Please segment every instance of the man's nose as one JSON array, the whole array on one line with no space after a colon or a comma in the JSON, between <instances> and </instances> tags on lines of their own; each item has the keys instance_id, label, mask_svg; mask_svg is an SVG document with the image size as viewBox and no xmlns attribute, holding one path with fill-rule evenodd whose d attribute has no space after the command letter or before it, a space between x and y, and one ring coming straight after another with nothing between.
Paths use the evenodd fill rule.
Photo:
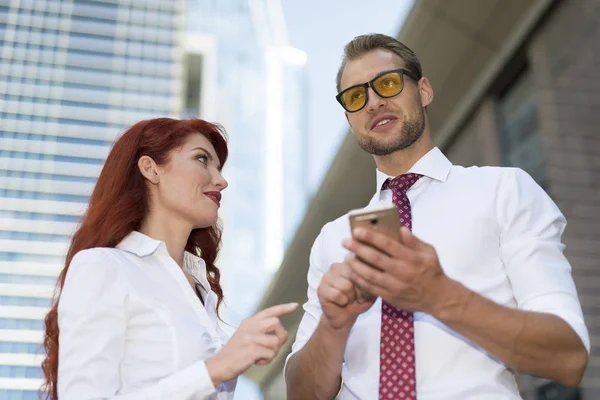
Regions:
<instances>
[{"instance_id":1,"label":"man's nose","mask_svg":"<svg viewBox=\"0 0 600 400\"><path fill-rule=\"evenodd\" d=\"M386 104L387 100L381 97L369 86L367 90L369 91L368 96L367 110L370 111L374 111L380 108Z\"/></svg>"}]
</instances>

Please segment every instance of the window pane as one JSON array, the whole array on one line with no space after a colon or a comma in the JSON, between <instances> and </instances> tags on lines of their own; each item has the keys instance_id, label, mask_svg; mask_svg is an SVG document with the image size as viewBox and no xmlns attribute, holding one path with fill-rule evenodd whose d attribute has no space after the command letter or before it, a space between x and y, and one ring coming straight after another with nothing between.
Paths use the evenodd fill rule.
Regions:
<instances>
[{"instance_id":1,"label":"window pane","mask_svg":"<svg viewBox=\"0 0 600 400\"><path fill-rule=\"evenodd\" d=\"M543 155L538 116L538 101L532 78L529 72L526 70L518 76L498 102L498 110L500 122L502 154L503 164L507 166L518 167L528 172L540 185L544 184L545 178L543 162Z\"/></svg>"}]
</instances>

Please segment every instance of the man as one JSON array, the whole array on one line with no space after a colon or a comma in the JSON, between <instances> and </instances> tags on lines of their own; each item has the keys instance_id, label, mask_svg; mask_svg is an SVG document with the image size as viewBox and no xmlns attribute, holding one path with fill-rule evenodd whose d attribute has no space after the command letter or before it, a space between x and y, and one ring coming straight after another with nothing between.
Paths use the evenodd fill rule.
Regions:
<instances>
[{"instance_id":1,"label":"man","mask_svg":"<svg viewBox=\"0 0 600 400\"><path fill-rule=\"evenodd\" d=\"M513 371L544 377L566 385L577 385L582 378L589 352L589 337L561 240L566 221L551 199L525 172L513 168L453 166L432 143L426 109L433 99L433 90L413 52L394 38L376 34L357 37L347 45L337 80L338 98L358 144L373 156L377 165L377 190L368 207L397 204L403 226L398 241L368 228L351 232L347 215L324 226L312 249L308 277L308 302L286 369L288 399L341 399L390 399L455 400L520 399ZM363 293L374 295L363 299Z\"/></svg>"}]
</instances>

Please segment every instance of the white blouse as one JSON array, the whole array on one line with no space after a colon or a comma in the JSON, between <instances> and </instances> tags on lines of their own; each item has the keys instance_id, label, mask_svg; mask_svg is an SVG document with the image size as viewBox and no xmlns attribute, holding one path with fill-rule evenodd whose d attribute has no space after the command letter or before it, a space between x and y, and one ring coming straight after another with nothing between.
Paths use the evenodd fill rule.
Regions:
<instances>
[{"instance_id":1,"label":"white blouse","mask_svg":"<svg viewBox=\"0 0 600 400\"><path fill-rule=\"evenodd\" d=\"M186 252L183 268L199 282L203 289L204 306L187 280L182 270L170 256L164 243L133 231L115 248L95 248L82 251L75 255L69 268L58 307L59 343L58 395L61 400L112 399L124 400L177 399L233 399L236 379L214 387L204 362L220 350L227 338L218 325L216 314L216 302L206 277L206 265L202 259Z\"/></svg>"}]
</instances>

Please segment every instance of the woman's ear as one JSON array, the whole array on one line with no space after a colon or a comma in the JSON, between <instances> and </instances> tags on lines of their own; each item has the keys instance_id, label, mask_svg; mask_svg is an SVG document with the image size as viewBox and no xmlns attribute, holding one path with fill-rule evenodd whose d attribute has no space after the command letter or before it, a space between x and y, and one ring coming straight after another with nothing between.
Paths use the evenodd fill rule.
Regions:
<instances>
[{"instance_id":1,"label":"woman's ear","mask_svg":"<svg viewBox=\"0 0 600 400\"><path fill-rule=\"evenodd\" d=\"M157 165L151 157L145 155L139 158L137 165L143 177L151 183L154 184L158 184L160 180L159 170Z\"/></svg>"}]
</instances>

